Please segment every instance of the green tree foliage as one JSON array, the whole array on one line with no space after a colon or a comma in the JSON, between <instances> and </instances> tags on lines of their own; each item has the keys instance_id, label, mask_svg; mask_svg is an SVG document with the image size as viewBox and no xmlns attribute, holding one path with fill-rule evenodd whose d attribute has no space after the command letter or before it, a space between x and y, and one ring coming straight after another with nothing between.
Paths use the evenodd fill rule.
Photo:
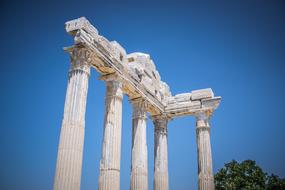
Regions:
<instances>
[{"instance_id":1,"label":"green tree foliage","mask_svg":"<svg viewBox=\"0 0 285 190\"><path fill-rule=\"evenodd\" d=\"M285 190L285 179L282 179L277 176L273 174L269 176L267 176L267 186L266 190Z\"/></svg>"},{"instance_id":2,"label":"green tree foliage","mask_svg":"<svg viewBox=\"0 0 285 190\"><path fill-rule=\"evenodd\" d=\"M282 179L275 175L268 176L259 166L257 166L255 161L250 160L246 160L240 163L234 160L232 162L228 163L221 169L215 174L215 184L216 190L285 190L285 179Z\"/></svg>"}]
</instances>

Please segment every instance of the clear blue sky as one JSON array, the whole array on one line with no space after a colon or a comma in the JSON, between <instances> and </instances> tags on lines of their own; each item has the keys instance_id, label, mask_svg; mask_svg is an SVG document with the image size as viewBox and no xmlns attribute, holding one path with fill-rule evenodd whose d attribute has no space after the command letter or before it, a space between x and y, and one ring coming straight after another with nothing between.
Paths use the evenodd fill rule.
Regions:
<instances>
[{"instance_id":1,"label":"clear blue sky","mask_svg":"<svg viewBox=\"0 0 285 190\"><path fill-rule=\"evenodd\" d=\"M1 120L0 189L7 190L45 190L52 189L58 143L66 89L69 64L69 56L63 52L62 47L72 45L72 38L64 31L64 22L85 15L108 40L116 40L124 46L128 53L138 51L150 53L162 77L170 86L173 94L210 87L214 90L215 94L223 97L222 102L211 121L212 128L211 135L214 172L233 159L240 161L253 158L266 172L285 177L285 123L285 98L285 1L225 1L153 2L141 1L123 2L71 1L0 1L1 26L0 30L1 38L0 55L1 73L0 77L1 91L0 101L1 109L0 116ZM195 120L190 117L176 119L169 123L169 158L170 188L178 190L197 189L197 160L195 136ZM82 183L82 190L97 189L103 125L105 84L98 80L98 74L93 70L90 81L86 117L86 129ZM122 159L121 164L121 190L129 189L130 177L131 142L131 106L125 96L123 107ZM147 131L149 158L149 190L153 185L153 124L149 120Z\"/></svg>"}]
</instances>

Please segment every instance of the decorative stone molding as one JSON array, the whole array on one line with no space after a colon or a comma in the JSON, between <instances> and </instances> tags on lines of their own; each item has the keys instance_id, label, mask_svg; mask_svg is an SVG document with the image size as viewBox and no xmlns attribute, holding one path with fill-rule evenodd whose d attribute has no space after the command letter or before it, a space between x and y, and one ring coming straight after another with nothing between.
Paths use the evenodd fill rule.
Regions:
<instances>
[{"instance_id":1,"label":"decorative stone molding","mask_svg":"<svg viewBox=\"0 0 285 190\"><path fill-rule=\"evenodd\" d=\"M133 119L141 118L142 119L147 119L147 111L149 106L146 100L145 100L141 98L137 98L139 99L131 100L131 102L133 106Z\"/></svg>"},{"instance_id":2,"label":"decorative stone molding","mask_svg":"<svg viewBox=\"0 0 285 190\"><path fill-rule=\"evenodd\" d=\"M167 135L168 130L166 126L164 127L159 126L155 126L155 134L160 134L168 136ZM167 122L164 123L167 125Z\"/></svg>"},{"instance_id":3,"label":"decorative stone molding","mask_svg":"<svg viewBox=\"0 0 285 190\"><path fill-rule=\"evenodd\" d=\"M208 111L200 111L195 113L196 121L196 129L199 130L203 129L210 130L209 119L210 121L211 113Z\"/></svg>"},{"instance_id":4,"label":"decorative stone molding","mask_svg":"<svg viewBox=\"0 0 285 190\"><path fill-rule=\"evenodd\" d=\"M116 98L122 101L123 97L123 92L122 87L123 89L123 84L122 79L115 74L112 74L108 75L104 75L100 77L100 80L105 80L107 89L105 99L110 98Z\"/></svg>"},{"instance_id":5,"label":"decorative stone molding","mask_svg":"<svg viewBox=\"0 0 285 190\"><path fill-rule=\"evenodd\" d=\"M164 134L162 135L167 135L167 124L170 119L168 116L164 115L161 115L157 116L153 116L153 120L155 131L155 133Z\"/></svg>"},{"instance_id":6,"label":"decorative stone molding","mask_svg":"<svg viewBox=\"0 0 285 190\"><path fill-rule=\"evenodd\" d=\"M65 51L69 52L70 56L70 61L71 65L69 73L69 75L71 75L75 72L84 72L90 76L90 69L92 61L92 52L89 50L87 48L74 46L74 47L69 48L65 48Z\"/></svg>"}]
</instances>

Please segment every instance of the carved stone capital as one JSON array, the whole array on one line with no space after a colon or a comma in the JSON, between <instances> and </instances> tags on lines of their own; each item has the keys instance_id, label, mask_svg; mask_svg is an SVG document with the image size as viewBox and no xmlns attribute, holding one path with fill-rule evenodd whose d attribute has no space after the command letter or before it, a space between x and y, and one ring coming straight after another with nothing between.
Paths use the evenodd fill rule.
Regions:
<instances>
[{"instance_id":1,"label":"carved stone capital","mask_svg":"<svg viewBox=\"0 0 285 190\"><path fill-rule=\"evenodd\" d=\"M167 127L167 124L170 119L167 115L155 115L157 116L152 116L154 125L156 127L164 128Z\"/></svg>"},{"instance_id":2,"label":"carved stone capital","mask_svg":"<svg viewBox=\"0 0 285 190\"><path fill-rule=\"evenodd\" d=\"M155 134L160 134L167 135L168 129L167 131L167 126L168 122L170 119L171 118L167 117L167 115L159 115L155 116L152 116L155 129Z\"/></svg>"},{"instance_id":3,"label":"carved stone capital","mask_svg":"<svg viewBox=\"0 0 285 190\"><path fill-rule=\"evenodd\" d=\"M90 70L92 59L92 55L91 51L83 47L73 47L66 50L70 53L71 66L70 71L71 72L77 71L84 72L89 76L90 74Z\"/></svg>"},{"instance_id":4,"label":"carved stone capital","mask_svg":"<svg viewBox=\"0 0 285 190\"><path fill-rule=\"evenodd\" d=\"M147 118L146 114L149 106L146 100L145 100L141 98L137 98L139 99L131 100L131 102L133 106L133 119L139 118L146 119L147 119Z\"/></svg>"},{"instance_id":5,"label":"carved stone capital","mask_svg":"<svg viewBox=\"0 0 285 190\"><path fill-rule=\"evenodd\" d=\"M161 126L161 123L156 125L155 123L155 134L158 134L167 135L168 132L167 123L168 122L164 122Z\"/></svg>"},{"instance_id":6,"label":"carved stone capital","mask_svg":"<svg viewBox=\"0 0 285 190\"><path fill-rule=\"evenodd\" d=\"M196 126L197 130L201 129L205 129L209 130L210 129L209 120L211 116L211 113L208 111L200 111L195 113L196 121Z\"/></svg>"},{"instance_id":7,"label":"carved stone capital","mask_svg":"<svg viewBox=\"0 0 285 190\"><path fill-rule=\"evenodd\" d=\"M108 98L116 98L122 101L123 97L123 92L122 88L123 84L122 81L118 80L105 80L107 88L106 97L105 96L106 100Z\"/></svg>"}]
</instances>

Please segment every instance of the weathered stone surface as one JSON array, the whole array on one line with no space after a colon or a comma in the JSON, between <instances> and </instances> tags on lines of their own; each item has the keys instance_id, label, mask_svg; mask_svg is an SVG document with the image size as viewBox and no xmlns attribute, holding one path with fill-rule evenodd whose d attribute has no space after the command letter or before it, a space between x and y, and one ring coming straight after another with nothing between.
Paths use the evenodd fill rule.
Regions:
<instances>
[{"instance_id":1,"label":"weathered stone surface","mask_svg":"<svg viewBox=\"0 0 285 190\"><path fill-rule=\"evenodd\" d=\"M191 101L192 100L196 100L208 98L213 98L214 96L213 92L211 88L207 88L207 89L196 90L192 91Z\"/></svg>"},{"instance_id":2,"label":"weathered stone surface","mask_svg":"<svg viewBox=\"0 0 285 190\"><path fill-rule=\"evenodd\" d=\"M113 54L117 60L121 60L119 61L123 62L123 64L127 64L127 54L125 49L116 41L112 41L111 44L113 47Z\"/></svg>"},{"instance_id":3,"label":"weathered stone surface","mask_svg":"<svg viewBox=\"0 0 285 190\"><path fill-rule=\"evenodd\" d=\"M131 190L147 190L148 188L148 154L147 150L146 133L146 123L147 103L143 100L140 100L136 101L132 101L133 107L133 118L132 125L133 123L132 132L132 154L131 175Z\"/></svg>"},{"instance_id":4,"label":"weathered stone surface","mask_svg":"<svg viewBox=\"0 0 285 190\"><path fill-rule=\"evenodd\" d=\"M80 188L82 166L83 152L84 139L85 127L85 116L86 102L88 86L88 82L90 71L90 66L87 61L88 56L87 49L80 49L74 48L71 53L71 68L69 72L69 77L65 101L64 114L62 124L58 149L58 154L57 158L56 171L54 182L54 190L79 190Z\"/></svg>"},{"instance_id":5,"label":"weathered stone surface","mask_svg":"<svg viewBox=\"0 0 285 190\"><path fill-rule=\"evenodd\" d=\"M168 118L164 116L158 116L153 119L154 125L154 142L155 140L154 147L154 190L168 190L169 188L168 173L168 141L167 128Z\"/></svg>"},{"instance_id":6,"label":"weathered stone surface","mask_svg":"<svg viewBox=\"0 0 285 190\"><path fill-rule=\"evenodd\" d=\"M183 94L178 94L174 96L168 97L167 102L169 104L175 104L181 102L187 102L191 101L191 95L193 94L189 93L181 93Z\"/></svg>"},{"instance_id":7,"label":"weathered stone surface","mask_svg":"<svg viewBox=\"0 0 285 190\"><path fill-rule=\"evenodd\" d=\"M198 157L198 189L201 190L213 190L215 189L214 184L214 180L212 164L212 155L211 151L210 134L209 115L205 112L197 112L196 115L197 120L196 123L196 135L197 139Z\"/></svg>"},{"instance_id":8,"label":"weathered stone surface","mask_svg":"<svg viewBox=\"0 0 285 190\"><path fill-rule=\"evenodd\" d=\"M195 108L193 107L198 108L196 107L200 108L201 106L201 102L199 101L191 101L187 102L180 102L172 104L168 104L165 109L165 111L180 109L185 108Z\"/></svg>"},{"instance_id":9,"label":"weathered stone surface","mask_svg":"<svg viewBox=\"0 0 285 190\"><path fill-rule=\"evenodd\" d=\"M190 101L191 97L192 94L190 93L181 93L183 94L179 94L175 95L175 99L177 102L181 102Z\"/></svg>"},{"instance_id":10,"label":"weathered stone surface","mask_svg":"<svg viewBox=\"0 0 285 190\"><path fill-rule=\"evenodd\" d=\"M160 84L160 90L159 90L162 102L166 105L167 103L167 98L170 97L171 97L171 92L169 87L166 82L161 81Z\"/></svg>"},{"instance_id":11,"label":"weathered stone surface","mask_svg":"<svg viewBox=\"0 0 285 190\"><path fill-rule=\"evenodd\" d=\"M85 17L80 17L80 18L69 21L65 23L65 27L67 32L73 35L75 35L77 30L83 29L84 30L89 33L93 34L94 35L98 35L98 30L92 25L90 23Z\"/></svg>"},{"instance_id":12,"label":"weathered stone surface","mask_svg":"<svg viewBox=\"0 0 285 190\"><path fill-rule=\"evenodd\" d=\"M148 54L141 53L137 52L139 53L134 53L128 54L128 63L130 74L134 77L132 78L138 79L138 83L139 81L149 93L160 101L164 101L167 97L171 95L168 85L165 82L161 81L160 75L159 74L155 67L154 63L153 62Z\"/></svg>"},{"instance_id":13,"label":"weathered stone surface","mask_svg":"<svg viewBox=\"0 0 285 190\"><path fill-rule=\"evenodd\" d=\"M215 97L213 98L203 99L201 100L202 108L206 108L213 109L213 110L217 108L219 106L221 99L221 97Z\"/></svg>"},{"instance_id":14,"label":"weathered stone surface","mask_svg":"<svg viewBox=\"0 0 285 190\"><path fill-rule=\"evenodd\" d=\"M106 85L107 88L106 92L105 103L105 110L104 131L102 147L102 155L100 163L99 189L100 190L120 190L120 169L121 147L121 140L122 118L122 97L123 99L122 85L121 81L117 78L112 76L110 77L105 77Z\"/></svg>"}]
</instances>

